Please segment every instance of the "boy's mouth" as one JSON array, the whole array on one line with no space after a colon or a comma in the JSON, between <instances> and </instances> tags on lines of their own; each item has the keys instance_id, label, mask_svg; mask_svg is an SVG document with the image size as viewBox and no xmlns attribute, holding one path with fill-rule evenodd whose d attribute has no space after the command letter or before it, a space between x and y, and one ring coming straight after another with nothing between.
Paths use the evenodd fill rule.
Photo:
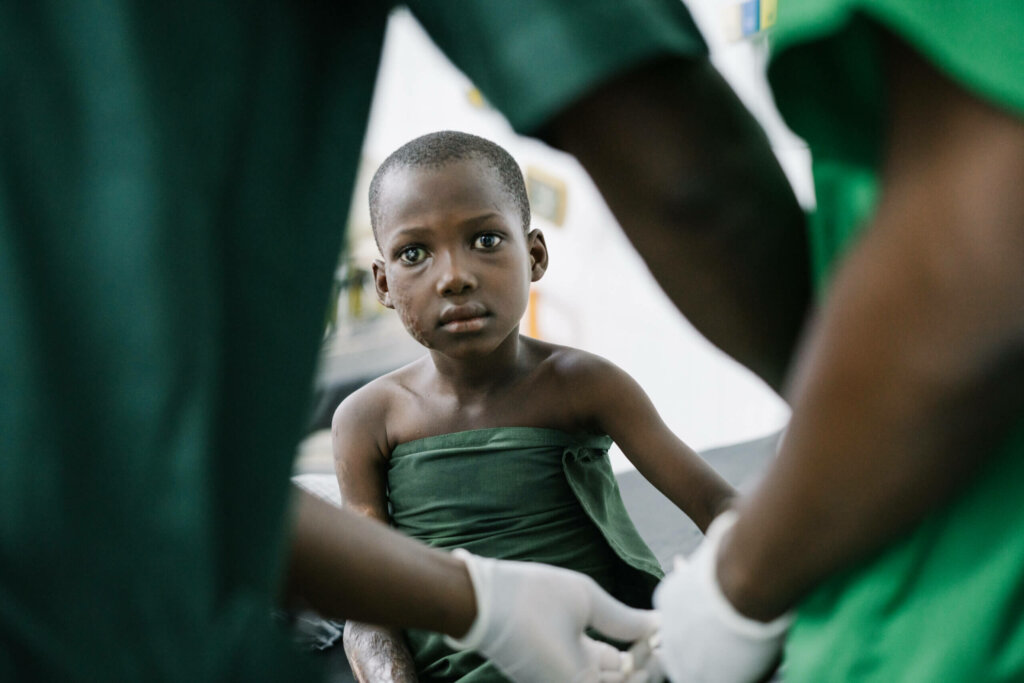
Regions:
<instances>
[{"instance_id":1,"label":"boy's mouth","mask_svg":"<svg viewBox=\"0 0 1024 683\"><path fill-rule=\"evenodd\" d=\"M479 304L467 304L445 308L441 313L439 319L439 327L451 332L460 332L475 331L481 329L485 323L488 315L486 308Z\"/></svg>"}]
</instances>

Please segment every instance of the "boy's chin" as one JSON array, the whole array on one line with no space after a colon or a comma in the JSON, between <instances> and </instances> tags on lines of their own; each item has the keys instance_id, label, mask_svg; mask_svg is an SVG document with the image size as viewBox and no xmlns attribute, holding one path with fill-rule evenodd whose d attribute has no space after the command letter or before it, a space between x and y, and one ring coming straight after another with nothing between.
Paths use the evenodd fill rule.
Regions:
<instances>
[{"instance_id":1,"label":"boy's chin","mask_svg":"<svg viewBox=\"0 0 1024 683\"><path fill-rule=\"evenodd\" d=\"M496 350L496 345L487 345L461 344L459 345L446 345L446 347L441 349L435 348L434 351L454 360L465 360L482 359L491 355Z\"/></svg>"},{"instance_id":2,"label":"boy's chin","mask_svg":"<svg viewBox=\"0 0 1024 683\"><path fill-rule=\"evenodd\" d=\"M486 358L496 352L501 342L481 336L475 337L468 335L464 338L459 340L450 340L443 344L439 344L431 348L432 352L439 353L449 358L457 360L469 360Z\"/></svg>"}]
</instances>

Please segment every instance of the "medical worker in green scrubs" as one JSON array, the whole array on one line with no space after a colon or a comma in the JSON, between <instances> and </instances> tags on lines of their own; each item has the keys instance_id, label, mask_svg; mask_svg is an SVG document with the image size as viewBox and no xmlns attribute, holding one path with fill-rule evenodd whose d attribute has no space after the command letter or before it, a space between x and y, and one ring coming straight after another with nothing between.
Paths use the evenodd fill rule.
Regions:
<instances>
[{"instance_id":1,"label":"medical worker in green scrubs","mask_svg":"<svg viewBox=\"0 0 1024 683\"><path fill-rule=\"evenodd\" d=\"M812 148L818 205L809 225L818 309L807 331L787 388L794 414L775 463L760 486L737 509L717 519L695 556L664 581L655 599L663 614L664 659L673 681L752 681L772 664L791 622L785 653L785 681L1024 681L1024 419L1024 5L1017 0L933 3L922 0L787 0L781 4L769 77L781 114Z\"/></svg>"}]
</instances>

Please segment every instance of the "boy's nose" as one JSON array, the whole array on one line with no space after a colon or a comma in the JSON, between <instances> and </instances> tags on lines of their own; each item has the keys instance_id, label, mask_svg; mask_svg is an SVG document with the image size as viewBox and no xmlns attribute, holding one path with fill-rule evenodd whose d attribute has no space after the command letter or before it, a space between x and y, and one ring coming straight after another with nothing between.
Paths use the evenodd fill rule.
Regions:
<instances>
[{"instance_id":1,"label":"boy's nose","mask_svg":"<svg viewBox=\"0 0 1024 683\"><path fill-rule=\"evenodd\" d=\"M440 263L441 271L437 283L438 294L442 296L451 296L465 293L474 290L477 284L475 278L458 256L450 254Z\"/></svg>"}]
</instances>

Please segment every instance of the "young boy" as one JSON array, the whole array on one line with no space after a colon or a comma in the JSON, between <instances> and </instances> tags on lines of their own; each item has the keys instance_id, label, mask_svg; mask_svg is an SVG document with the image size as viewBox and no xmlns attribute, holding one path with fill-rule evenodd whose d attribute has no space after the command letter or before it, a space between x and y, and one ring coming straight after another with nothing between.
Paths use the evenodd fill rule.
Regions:
<instances>
[{"instance_id":1,"label":"young boy","mask_svg":"<svg viewBox=\"0 0 1024 683\"><path fill-rule=\"evenodd\" d=\"M665 426L641 388L622 370L592 354L519 336L519 324L527 305L530 283L543 277L549 260L542 232L530 229L530 212L521 170L505 150L482 138L458 132L438 132L415 139L394 152L379 168L370 187L371 221L382 257L372 265L378 296L383 305L396 310L409 333L430 351L425 357L380 378L352 394L337 409L333 422L336 469L345 505L439 548L464 548L479 555L549 563L581 571L628 604L646 607L662 571L626 515L606 454L614 440L641 473L703 528L727 506L735 491ZM344 643L354 670L361 681L399 680L500 681L505 679L478 655L451 650L438 635L407 631L411 659L399 632L349 622Z\"/></svg>"}]
</instances>

